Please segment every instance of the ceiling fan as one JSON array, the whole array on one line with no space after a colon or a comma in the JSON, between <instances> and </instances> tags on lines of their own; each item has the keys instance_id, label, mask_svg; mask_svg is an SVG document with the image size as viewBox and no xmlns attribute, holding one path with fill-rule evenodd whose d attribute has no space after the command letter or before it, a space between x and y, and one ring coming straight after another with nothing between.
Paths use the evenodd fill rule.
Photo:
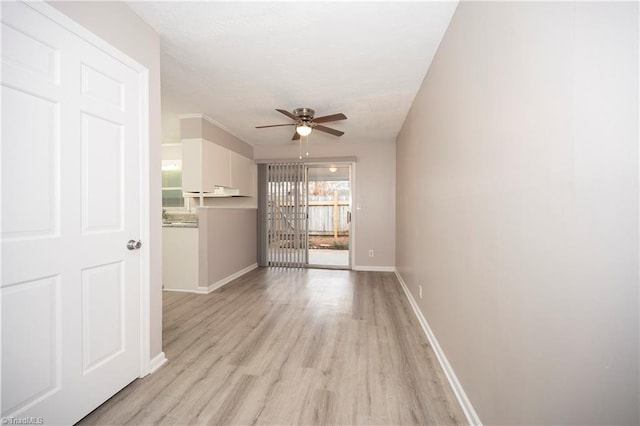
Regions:
<instances>
[{"instance_id":1,"label":"ceiling fan","mask_svg":"<svg viewBox=\"0 0 640 426\"><path fill-rule=\"evenodd\" d=\"M296 126L296 131L291 140L298 140L302 136L306 136L310 134L313 129L337 136L342 136L344 132L324 126L318 123L323 123L327 122L348 119L344 114L340 113L314 118L315 111L313 109L300 107L293 110L293 113L282 109L277 109L275 110L285 115L296 122L295 123L260 126L256 126L256 128L264 128L286 126Z\"/></svg>"}]
</instances>

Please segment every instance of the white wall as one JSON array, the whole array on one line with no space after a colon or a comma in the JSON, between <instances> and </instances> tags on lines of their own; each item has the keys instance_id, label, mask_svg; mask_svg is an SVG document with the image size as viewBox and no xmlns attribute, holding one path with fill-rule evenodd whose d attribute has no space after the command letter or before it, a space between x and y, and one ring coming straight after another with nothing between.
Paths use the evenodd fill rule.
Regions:
<instances>
[{"instance_id":1,"label":"white wall","mask_svg":"<svg viewBox=\"0 0 640 426\"><path fill-rule=\"evenodd\" d=\"M180 131L180 120L176 114L171 112L166 111L162 107L161 118L161 134L163 144L168 143L176 143L180 142L181 138ZM164 102L164 95L163 100Z\"/></svg>"},{"instance_id":2,"label":"white wall","mask_svg":"<svg viewBox=\"0 0 640 426\"><path fill-rule=\"evenodd\" d=\"M484 424L639 424L638 207L638 3L461 2L397 140L397 265ZM419 301L417 285L423 285L424 298Z\"/></svg>"},{"instance_id":3,"label":"white wall","mask_svg":"<svg viewBox=\"0 0 640 426\"><path fill-rule=\"evenodd\" d=\"M342 141L313 144L313 137L310 137L309 154L312 158L357 156L354 202L353 211L355 227L353 239L355 244L355 252L354 267L360 268L395 267L395 144L390 142L380 142L370 143ZM257 160L278 159L288 159L297 160L299 155L298 145L293 143L281 145L258 145L254 147L254 156ZM368 257L368 250L374 250L375 257Z\"/></svg>"},{"instance_id":4,"label":"white wall","mask_svg":"<svg viewBox=\"0 0 640 426\"><path fill-rule=\"evenodd\" d=\"M150 221L151 230L150 241L144 243L146 248L150 250L151 264L151 359L162 352L162 244L161 221L161 174L160 133L161 125L160 118L160 40L158 34L121 1L78 1L71 2L55 1L50 4L98 36L149 69L149 121L150 149L148 154L150 167L149 187L151 216Z\"/></svg>"}]
</instances>

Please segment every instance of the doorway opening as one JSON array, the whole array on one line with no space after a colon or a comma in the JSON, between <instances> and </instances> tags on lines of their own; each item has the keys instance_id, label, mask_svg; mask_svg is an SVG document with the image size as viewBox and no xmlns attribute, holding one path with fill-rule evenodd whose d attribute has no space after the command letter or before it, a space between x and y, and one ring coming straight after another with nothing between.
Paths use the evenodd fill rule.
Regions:
<instances>
[{"instance_id":1,"label":"doorway opening","mask_svg":"<svg viewBox=\"0 0 640 426\"><path fill-rule=\"evenodd\" d=\"M350 269L350 234L351 212L351 171L349 165L330 165L310 165L306 167L307 195L307 265L311 267L321 267Z\"/></svg>"},{"instance_id":2,"label":"doorway opening","mask_svg":"<svg viewBox=\"0 0 640 426\"><path fill-rule=\"evenodd\" d=\"M265 180L266 197L263 212L266 233L263 247L266 265L278 267L306 267L351 269L351 192L352 164L344 163L337 164L323 163L304 164L298 163L267 164Z\"/></svg>"}]
</instances>

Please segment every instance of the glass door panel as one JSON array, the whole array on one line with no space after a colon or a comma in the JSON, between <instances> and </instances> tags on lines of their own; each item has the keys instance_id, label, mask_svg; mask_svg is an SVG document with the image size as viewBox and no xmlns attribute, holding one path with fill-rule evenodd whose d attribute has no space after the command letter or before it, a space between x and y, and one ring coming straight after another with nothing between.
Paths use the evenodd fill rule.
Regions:
<instances>
[{"instance_id":1,"label":"glass door panel","mask_svg":"<svg viewBox=\"0 0 640 426\"><path fill-rule=\"evenodd\" d=\"M350 233L351 211L351 171L349 165L308 165L307 170L307 204L308 266L349 269L350 265Z\"/></svg>"}]
</instances>

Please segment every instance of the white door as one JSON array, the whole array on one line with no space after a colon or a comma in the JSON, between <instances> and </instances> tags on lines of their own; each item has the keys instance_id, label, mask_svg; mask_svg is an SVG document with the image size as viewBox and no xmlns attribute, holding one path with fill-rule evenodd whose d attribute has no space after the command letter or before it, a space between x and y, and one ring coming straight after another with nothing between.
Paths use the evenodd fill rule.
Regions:
<instances>
[{"instance_id":1,"label":"white door","mask_svg":"<svg viewBox=\"0 0 640 426\"><path fill-rule=\"evenodd\" d=\"M1 284L2 326L2 418L40 417L47 424L73 424L140 375L140 250L128 250L127 240L138 240L140 232L140 86L138 73L25 4L2 1L2 280Z\"/></svg>"}]
</instances>

